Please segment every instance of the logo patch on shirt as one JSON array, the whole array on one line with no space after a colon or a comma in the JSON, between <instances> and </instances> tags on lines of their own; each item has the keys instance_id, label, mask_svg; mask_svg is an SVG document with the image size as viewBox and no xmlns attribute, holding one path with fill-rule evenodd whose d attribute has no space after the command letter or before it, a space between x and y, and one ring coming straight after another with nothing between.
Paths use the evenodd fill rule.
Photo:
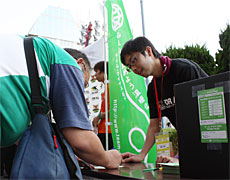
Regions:
<instances>
[{"instance_id":1,"label":"logo patch on shirt","mask_svg":"<svg viewBox=\"0 0 230 180\"><path fill-rule=\"evenodd\" d=\"M162 99L162 104L160 106L161 110L163 111L164 110L175 106L175 97L174 96L171 98L167 98L163 100ZM160 104L161 102L158 103Z\"/></svg>"}]
</instances>

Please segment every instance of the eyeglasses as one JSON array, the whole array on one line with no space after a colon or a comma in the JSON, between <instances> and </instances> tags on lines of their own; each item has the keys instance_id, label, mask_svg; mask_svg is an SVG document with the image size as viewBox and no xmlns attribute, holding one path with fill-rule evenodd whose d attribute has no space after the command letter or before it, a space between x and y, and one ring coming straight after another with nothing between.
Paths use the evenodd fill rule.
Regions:
<instances>
[{"instance_id":1,"label":"eyeglasses","mask_svg":"<svg viewBox=\"0 0 230 180\"><path fill-rule=\"evenodd\" d=\"M82 63L83 67L82 68L83 74L86 70L86 66L84 60Z\"/></svg>"},{"instance_id":2,"label":"eyeglasses","mask_svg":"<svg viewBox=\"0 0 230 180\"><path fill-rule=\"evenodd\" d=\"M87 77L86 72L88 75L87 70L84 60L82 63L82 71L84 74L84 79L85 77L86 75ZM85 87L86 89L89 85L87 80L85 79L84 85L85 83Z\"/></svg>"},{"instance_id":3,"label":"eyeglasses","mask_svg":"<svg viewBox=\"0 0 230 180\"><path fill-rule=\"evenodd\" d=\"M127 68L126 70L129 72L133 71L132 70L132 66L135 66L137 62L138 58L138 56L142 53L138 53L135 57L130 60L130 64L126 64Z\"/></svg>"}]
</instances>

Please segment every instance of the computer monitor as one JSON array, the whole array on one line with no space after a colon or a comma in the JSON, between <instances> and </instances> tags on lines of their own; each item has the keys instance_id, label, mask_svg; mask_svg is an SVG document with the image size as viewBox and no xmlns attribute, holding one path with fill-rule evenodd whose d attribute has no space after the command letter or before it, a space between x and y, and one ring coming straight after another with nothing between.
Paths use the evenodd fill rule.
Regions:
<instances>
[{"instance_id":1,"label":"computer monitor","mask_svg":"<svg viewBox=\"0 0 230 180\"><path fill-rule=\"evenodd\" d=\"M178 133L179 154L180 174L181 178L216 179L230 179L230 126L229 113L230 109L229 105L230 97L230 71L223 73L200 79L182 83L175 85L174 88L176 104L176 113Z\"/></svg>"}]
</instances>

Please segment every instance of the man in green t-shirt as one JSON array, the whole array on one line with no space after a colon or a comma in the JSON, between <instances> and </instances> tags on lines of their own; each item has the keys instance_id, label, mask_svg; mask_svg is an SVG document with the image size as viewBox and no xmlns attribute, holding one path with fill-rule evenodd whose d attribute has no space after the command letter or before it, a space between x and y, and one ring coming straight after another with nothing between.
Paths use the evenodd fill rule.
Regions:
<instances>
[{"instance_id":1,"label":"man in green t-shirt","mask_svg":"<svg viewBox=\"0 0 230 180\"><path fill-rule=\"evenodd\" d=\"M41 91L46 112L50 111L49 103L55 120L59 128L73 149L77 156L89 163L106 167L107 168L117 168L121 161L121 156L119 152L115 150L108 151L104 151L102 144L92 130L92 126L89 118L88 110L84 94L84 85L88 83L89 77L90 65L80 59L83 57L74 58L63 49L54 44L50 41L46 39L38 37L34 37L33 43L36 55L37 64L41 85ZM23 41L23 37L15 35L0 35L0 96L1 102L0 106L1 118L1 126L0 131L1 143L1 147L7 147L17 142L30 123L34 115L31 104L29 79L24 50Z\"/></svg>"}]
</instances>

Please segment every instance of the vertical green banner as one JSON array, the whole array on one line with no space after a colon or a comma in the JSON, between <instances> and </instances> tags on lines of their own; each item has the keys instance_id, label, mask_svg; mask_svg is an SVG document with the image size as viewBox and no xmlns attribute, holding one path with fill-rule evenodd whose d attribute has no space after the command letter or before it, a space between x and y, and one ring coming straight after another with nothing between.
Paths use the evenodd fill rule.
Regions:
<instances>
[{"instance_id":1,"label":"vertical green banner","mask_svg":"<svg viewBox=\"0 0 230 180\"><path fill-rule=\"evenodd\" d=\"M109 62L109 76L110 84L109 88L110 92L110 120L112 123L111 127L115 148L122 153L127 152L131 152L137 155L141 150L145 142L148 126L150 121L149 116L149 108L147 98L147 91L144 78L135 74L132 72L127 72L125 66L123 66L120 60L120 52L125 42L133 37L131 32L124 8L122 0L107 0L106 5L108 17L108 40ZM153 163L156 159L156 151L154 146L149 152L144 161Z\"/></svg>"}]
</instances>

